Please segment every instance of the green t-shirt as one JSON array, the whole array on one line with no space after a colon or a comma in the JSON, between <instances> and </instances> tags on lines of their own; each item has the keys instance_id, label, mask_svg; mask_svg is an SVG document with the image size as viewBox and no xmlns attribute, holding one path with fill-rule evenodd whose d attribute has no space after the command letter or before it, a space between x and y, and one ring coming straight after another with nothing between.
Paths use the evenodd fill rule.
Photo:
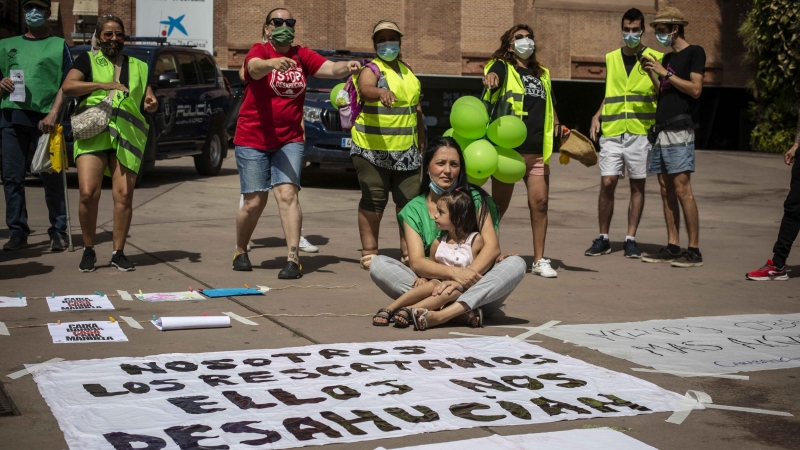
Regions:
<instances>
[{"instance_id":1,"label":"green t-shirt","mask_svg":"<svg viewBox=\"0 0 800 450\"><path fill-rule=\"evenodd\" d=\"M437 227L434 219L430 217L425 195L419 195L410 201L401 211L398 215L398 221L401 227L406 223L415 231L419 234L423 241L425 254L428 258L432 243L440 236L441 232ZM491 197L487 195L487 202L496 233L499 228L500 213L497 205ZM480 210L481 206L481 197L479 192L475 189L471 189L471 193L475 204L476 210Z\"/></svg>"}]
</instances>

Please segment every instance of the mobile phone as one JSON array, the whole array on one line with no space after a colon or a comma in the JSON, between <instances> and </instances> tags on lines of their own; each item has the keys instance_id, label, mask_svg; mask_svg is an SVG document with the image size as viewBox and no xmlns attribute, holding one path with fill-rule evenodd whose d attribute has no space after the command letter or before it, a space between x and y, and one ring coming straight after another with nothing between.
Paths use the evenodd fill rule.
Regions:
<instances>
[{"instance_id":1,"label":"mobile phone","mask_svg":"<svg viewBox=\"0 0 800 450\"><path fill-rule=\"evenodd\" d=\"M643 52L645 50L641 50L637 52L636 52L635 56L636 56L637 61L641 61L644 55Z\"/></svg>"}]
</instances>

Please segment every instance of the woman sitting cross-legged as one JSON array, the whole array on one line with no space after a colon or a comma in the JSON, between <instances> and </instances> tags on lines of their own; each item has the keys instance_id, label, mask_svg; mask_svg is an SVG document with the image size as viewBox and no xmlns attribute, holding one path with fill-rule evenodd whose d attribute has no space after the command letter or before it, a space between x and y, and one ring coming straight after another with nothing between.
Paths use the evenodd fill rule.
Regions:
<instances>
[{"instance_id":1,"label":"woman sitting cross-legged","mask_svg":"<svg viewBox=\"0 0 800 450\"><path fill-rule=\"evenodd\" d=\"M423 159L423 175L419 195L409 202L398 216L408 244L410 268L387 256L378 256L372 261L370 273L373 280L383 292L398 301L379 311L373 319L373 325L386 326L393 317L400 327L415 319L407 310L395 316L395 308L416 307L418 329L422 330L445 323L462 315L474 324L480 325L480 314L487 318L494 314L523 278L526 270L524 259L514 255L498 258L500 251L497 235L499 212L492 198L483 189L468 185L463 155L458 145L452 138L444 137L430 141ZM437 224L438 206L440 198L456 189L468 193L473 202L478 235L471 240L466 240L461 234L469 227L453 224L453 230L445 238ZM439 247L448 243L454 246L458 242L471 242L474 247L480 236L479 252L469 252L474 259L466 266L441 264L435 258L429 259L434 243L439 239ZM428 280L439 280L428 295L422 290L409 299L400 301L400 297L420 285L426 284ZM415 304L410 302L417 301L421 295L427 295Z\"/></svg>"}]
</instances>

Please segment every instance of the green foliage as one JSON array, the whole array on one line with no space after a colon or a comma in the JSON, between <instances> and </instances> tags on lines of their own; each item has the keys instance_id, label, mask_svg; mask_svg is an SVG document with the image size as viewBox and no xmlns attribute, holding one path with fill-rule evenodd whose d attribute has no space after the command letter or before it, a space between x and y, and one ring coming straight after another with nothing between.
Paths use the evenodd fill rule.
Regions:
<instances>
[{"instance_id":1,"label":"green foliage","mask_svg":"<svg viewBox=\"0 0 800 450\"><path fill-rule=\"evenodd\" d=\"M797 105L800 100L800 0L754 0L752 7L739 31L746 49L745 62L756 72L751 84L756 100L750 106L750 113L756 124L751 136L751 145L754 150L762 152L783 152L792 145L797 123Z\"/></svg>"}]
</instances>

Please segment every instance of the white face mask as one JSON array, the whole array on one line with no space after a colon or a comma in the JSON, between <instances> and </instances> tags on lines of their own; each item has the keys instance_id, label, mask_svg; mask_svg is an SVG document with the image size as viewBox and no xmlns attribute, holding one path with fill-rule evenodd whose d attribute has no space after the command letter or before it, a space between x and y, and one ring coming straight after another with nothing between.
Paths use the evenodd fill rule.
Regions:
<instances>
[{"instance_id":1,"label":"white face mask","mask_svg":"<svg viewBox=\"0 0 800 450\"><path fill-rule=\"evenodd\" d=\"M526 59L530 57L533 53L535 49L535 42L530 38L523 38L525 39L514 40L514 53L522 59Z\"/></svg>"}]
</instances>

